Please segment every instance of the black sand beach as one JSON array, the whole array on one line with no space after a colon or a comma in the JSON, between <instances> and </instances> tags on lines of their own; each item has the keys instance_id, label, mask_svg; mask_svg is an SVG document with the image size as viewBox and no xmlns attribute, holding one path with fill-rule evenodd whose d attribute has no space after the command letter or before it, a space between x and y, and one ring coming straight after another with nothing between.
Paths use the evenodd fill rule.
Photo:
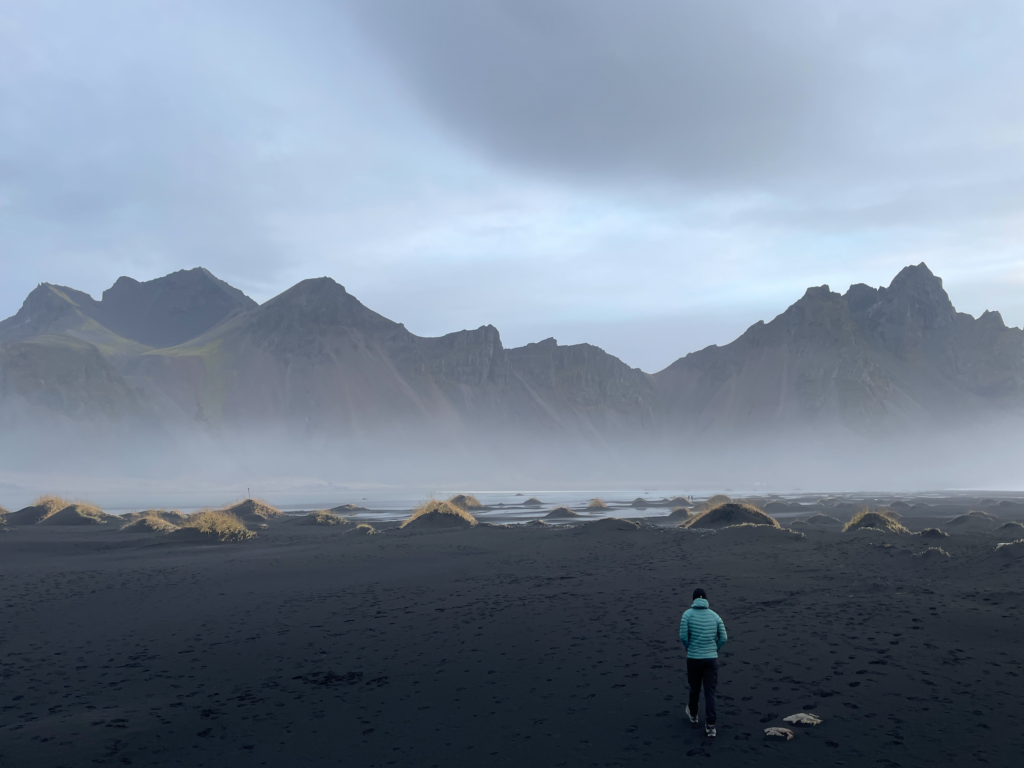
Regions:
<instances>
[{"instance_id":1,"label":"black sand beach","mask_svg":"<svg viewBox=\"0 0 1024 768\"><path fill-rule=\"evenodd\" d=\"M161 535L124 533L109 525L14 527L0 533L0 574L4 600L0 631L0 764L24 768L95 765L176 766L612 766L696 764L739 766L853 766L1018 765L1024 750L1022 563L993 551L1000 535L975 531L933 541L914 535L737 528L714 532L650 528L623 531L531 525L417 533L392 530L368 536L289 522L273 523L253 540L234 544L176 543ZM731 634L721 659L718 738L711 740L685 720L685 657L676 632L693 587L704 586ZM814 712L825 722L781 743L764 741L763 729L799 712ZM914 557L933 546L949 554Z\"/></svg>"}]
</instances>

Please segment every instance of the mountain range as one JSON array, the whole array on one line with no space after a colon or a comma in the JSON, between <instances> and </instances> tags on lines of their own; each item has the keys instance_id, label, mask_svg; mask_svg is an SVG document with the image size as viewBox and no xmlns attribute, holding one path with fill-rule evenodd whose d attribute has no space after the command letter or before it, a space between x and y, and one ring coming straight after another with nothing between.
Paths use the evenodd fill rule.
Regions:
<instances>
[{"instance_id":1,"label":"mountain range","mask_svg":"<svg viewBox=\"0 0 1024 768\"><path fill-rule=\"evenodd\" d=\"M302 439L399 437L428 431L449 438L488 434L578 439L599 447L629 438L672 441L714 435L840 432L877 436L990 420L1024 424L1024 331L1006 326L998 312L988 311L977 318L956 311L938 278L923 264L904 268L886 288L852 285L844 295L816 286L770 322L757 322L732 343L690 353L656 374L644 373L591 344L559 345L553 338L516 348L504 348L498 330L489 325L432 338L421 337L366 307L331 278L306 279L261 305L200 267L142 283L123 276L98 301L76 289L43 283L32 291L16 314L0 323L0 424L8 434L35 424L121 435L144 429L172 440L198 433L216 441L228 435L265 430Z\"/></svg>"}]
</instances>

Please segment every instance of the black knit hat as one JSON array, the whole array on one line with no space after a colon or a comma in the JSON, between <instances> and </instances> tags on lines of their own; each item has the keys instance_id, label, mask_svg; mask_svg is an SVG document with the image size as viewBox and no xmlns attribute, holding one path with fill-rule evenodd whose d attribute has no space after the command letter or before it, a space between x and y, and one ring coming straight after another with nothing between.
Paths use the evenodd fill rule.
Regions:
<instances>
[{"instance_id":1,"label":"black knit hat","mask_svg":"<svg viewBox=\"0 0 1024 768\"><path fill-rule=\"evenodd\" d=\"M707 597L705 590L702 588L698 588L694 590L692 598L695 600L699 598L703 598L706 599Z\"/></svg>"}]
</instances>

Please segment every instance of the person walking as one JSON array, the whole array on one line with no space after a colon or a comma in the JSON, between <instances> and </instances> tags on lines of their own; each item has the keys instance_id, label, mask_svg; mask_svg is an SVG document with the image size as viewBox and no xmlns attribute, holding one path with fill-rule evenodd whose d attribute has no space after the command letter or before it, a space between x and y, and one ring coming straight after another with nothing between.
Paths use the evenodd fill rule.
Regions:
<instances>
[{"instance_id":1,"label":"person walking","mask_svg":"<svg viewBox=\"0 0 1024 768\"><path fill-rule=\"evenodd\" d=\"M716 706L716 694L718 671L718 651L728 640L725 626L719 615L710 609L705 590L700 587L693 592L692 606L682 614L679 631L679 638L687 652L687 675L689 686L689 698L686 713L691 723L696 724L700 692L703 686L705 702L705 729L707 737L715 737L717 717Z\"/></svg>"}]
</instances>

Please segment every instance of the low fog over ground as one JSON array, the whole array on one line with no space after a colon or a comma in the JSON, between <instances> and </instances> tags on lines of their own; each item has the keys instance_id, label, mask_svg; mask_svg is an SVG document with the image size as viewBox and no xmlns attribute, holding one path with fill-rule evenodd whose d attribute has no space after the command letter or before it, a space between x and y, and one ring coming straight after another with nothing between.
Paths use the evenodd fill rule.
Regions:
<instances>
[{"instance_id":1,"label":"low fog over ground","mask_svg":"<svg viewBox=\"0 0 1024 768\"><path fill-rule=\"evenodd\" d=\"M1020 436L994 426L974 431L880 441L846 435L841 442L813 435L782 440L760 435L719 441L711 437L688 444L619 443L608 450L589 444L499 437L478 443L444 442L427 433L396 444L295 441L259 434L225 447L208 443L185 445L184 452L154 458L150 446L128 438L110 455L90 455L89 445L72 440L22 441L16 456L5 454L0 479L0 504L15 509L42 493L52 492L130 508L215 505L245 494L247 488L279 505L327 506L367 495L411 501L428 495L459 491L578 491L591 495L648 489L667 494L708 494L727 489L747 494L856 491L902 492L968 489L1022 490Z\"/></svg>"}]
</instances>

